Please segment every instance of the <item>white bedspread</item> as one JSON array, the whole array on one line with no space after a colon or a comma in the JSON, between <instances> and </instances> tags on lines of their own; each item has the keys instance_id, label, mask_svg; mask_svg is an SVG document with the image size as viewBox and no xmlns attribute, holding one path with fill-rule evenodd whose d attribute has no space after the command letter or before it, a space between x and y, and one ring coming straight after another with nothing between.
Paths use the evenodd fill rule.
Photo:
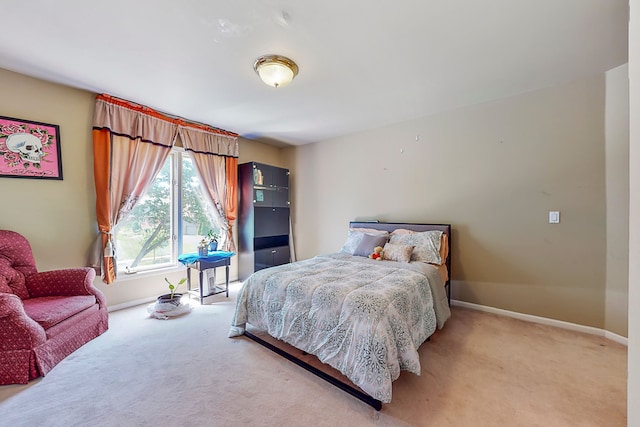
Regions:
<instances>
[{"instance_id":1,"label":"white bedspread","mask_svg":"<svg viewBox=\"0 0 640 427\"><path fill-rule=\"evenodd\" d=\"M442 279L434 267L423 263L400 263L389 261L378 261L340 253L319 256L306 260L258 271L245 281L238 295L237 304L229 336L240 336L248 323L302 350L315 355L323 362L337 369L368 394L384 403L391 402L392 383L404 369L420 376L421 370L417 349L434 331L437 325L440 329L450 315Z\"/></svg>"}]
</instances>

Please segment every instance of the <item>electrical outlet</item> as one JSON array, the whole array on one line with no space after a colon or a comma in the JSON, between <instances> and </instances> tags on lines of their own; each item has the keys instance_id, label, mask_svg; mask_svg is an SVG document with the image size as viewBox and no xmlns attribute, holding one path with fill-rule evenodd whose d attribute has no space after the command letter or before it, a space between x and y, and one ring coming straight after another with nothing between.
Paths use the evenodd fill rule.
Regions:
<instances>
[{"instance_id":1,"label":"electrical outlet","mask_svg":"<svg viewBox=\"0 0 640 427\"><path fill-rule=\"evenodd\" d=\"M558 211L549 211L549 223L554 224L560 223L560 212Z\"/></svg>"}]
</instances>

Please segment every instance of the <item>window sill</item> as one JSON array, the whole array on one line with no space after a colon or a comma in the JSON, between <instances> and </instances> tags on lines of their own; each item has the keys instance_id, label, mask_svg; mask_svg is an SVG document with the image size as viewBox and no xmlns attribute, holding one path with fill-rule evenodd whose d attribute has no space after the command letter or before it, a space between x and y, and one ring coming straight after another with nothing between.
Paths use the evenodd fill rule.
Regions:
<instances>
[{"instance_id":1,"label":"window sill","mask_svg":"<svg viewBox=\"0 0 640 427\"><path fill-rule=\"evenodd\" d=\"M132 273L119 272L115 282L124 282L138 279L147 278L151 278L165 275L169 273L178 272L186 272L186 267L179 263L178 265L149 270L145 270Z\"/></svg>"}]
</instances>

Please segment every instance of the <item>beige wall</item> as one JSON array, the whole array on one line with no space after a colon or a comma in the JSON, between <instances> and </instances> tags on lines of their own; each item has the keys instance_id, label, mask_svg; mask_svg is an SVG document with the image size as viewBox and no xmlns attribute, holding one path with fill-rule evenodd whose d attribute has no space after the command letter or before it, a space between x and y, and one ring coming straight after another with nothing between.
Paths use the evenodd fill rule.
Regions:
<instances>
[{"instance_id":1,"label":"beige wall","mask_svg":"<svg viewBox=\"0 0 640 427\"><path fill-rule=\"evenodd\" d=\"M31 243L38 268L42 271L57 268L85 266L87 258L87 251L93 239L96 228L95 219L95 193L93 179L93 155L91 129L95 94L43 81L0 69L0 110L2 115L60 125L64 180L60 181L27 179L0 178L0 193L2 200L0 219L0 228L9 229L19 232L27 237ZM120 275L115 284L107 285L97 278L96 286L104 291L110 306L146 300L166 291L165 276L175 280L184 276L184 267L161 272L128 276ZM284 166L280 149L257 142L240 139L240 162L257 161ZM237 279L237 268L234 257L232 262L231 279Z\"/></svg>"},{"instance_id":2,"label":"beige wall","mask_svg":"<svg viewBox=\"0 0 640 427\"><path fill-rule=\"evenodd\" d=\"M606 233L607 243L606 274L605 329L623 336L627 336L628 275L629 257L628 243L629 229L629 100L628 65L626 64L606 72L606 113L605 117L606 139Z\"/></svg>"},{"instance_id":3,"label":"beige wall","mask_svg":"<svg viewBox=\"0 0 640 427\"><path fill-rule=\"evenodd\" d=\"M239 140L239 164L254 161L280 167L287 168L289 167L286 159L283 153L283 149L279 148L259 142L246 139L241 137Z\"/></svg>"},{"instance_id":4,"label":"beige wall","mask_svg":"<svg viewBox=\"0 0 640 427\"><path fill-rule=\"evenodd\" d=\"M0 228L11 229L25 235L31 243L39 269L44 270L61 267L71 267L85 264L87 250L92 240L95 223L95 199L93 185L91 131L94 95L85 91L71 89L0 69L0 110L2 115L59 125L63 172L63 181L7 178L0 178L0 193L3 197L0 218Z\"/></svg>"},{"instance_id":5,"label":"beige wall","mask_svg":"<svg viewBox=\"0 0 640 427\"><path fill-rule=\"evenodd\" d=\"M287 154L292 160L296 189L294 193L294 230L299 259L338 250L345 239L348 221L354 219L378 219L387 221L450 222L454 228L452 251L453 297L459 300L601 328L605 326L606 213L605 190L605 75L598 75L560 86L348 136L290 149ZM561 224L548 224L549 210L561 210Z\"/></svg>"},{"instance_id":6,"label":"beige wall","mask_svg":"<svg viewBox=\"0 0 640 427\"><path fill-rule=\"evenodd\" d=\"M453 256L454 297L461 300L598 327L611 326L613 333L625 334L620 327L625 315L605 317L605 304L615 287L607 287L606 216L605 189L605 76L596 76L561 86L302 147L281 149L241 138L239 162L257 161L291 168L294 234L298 259L338 250L345 238L347 222L352 219L449 222L454 225ZM0 226L21 232L31 240L40 270L84 265L95 224L91 137L90 131L94 94L0 70L1 107L4 115L60 124L64 181L0 178L0 189L4 200ZM156 274L125 277L108 286L97 280L112 306L151 297L166 289L161 277L177 278L185 274L183 269ZM558 225L547 224L547 211L561 210L562 222ZM238 277L235 262L231 278Z\"/></svg>"}]
</instances>

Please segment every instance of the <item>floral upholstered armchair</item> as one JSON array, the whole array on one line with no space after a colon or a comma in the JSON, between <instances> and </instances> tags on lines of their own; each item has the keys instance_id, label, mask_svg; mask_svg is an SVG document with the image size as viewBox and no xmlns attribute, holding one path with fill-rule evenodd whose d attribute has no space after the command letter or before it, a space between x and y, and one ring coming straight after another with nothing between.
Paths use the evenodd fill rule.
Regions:
<instances>
[{"instance_id":1,"label":"floral upholstered armchair","mask_svg":"<svg viewBox=\"0 0 640 427\"><path fill-rule=\"evenodd\" d=\"M89 341L97 337L108 329L108 313L104 296L93 284L96 272L90 268L77 268L38 272L30 245L24 236L12 231L0 230L0 384L25 383L40 376L44 376L65 357Z\"/></svg>"}]
</instances>

